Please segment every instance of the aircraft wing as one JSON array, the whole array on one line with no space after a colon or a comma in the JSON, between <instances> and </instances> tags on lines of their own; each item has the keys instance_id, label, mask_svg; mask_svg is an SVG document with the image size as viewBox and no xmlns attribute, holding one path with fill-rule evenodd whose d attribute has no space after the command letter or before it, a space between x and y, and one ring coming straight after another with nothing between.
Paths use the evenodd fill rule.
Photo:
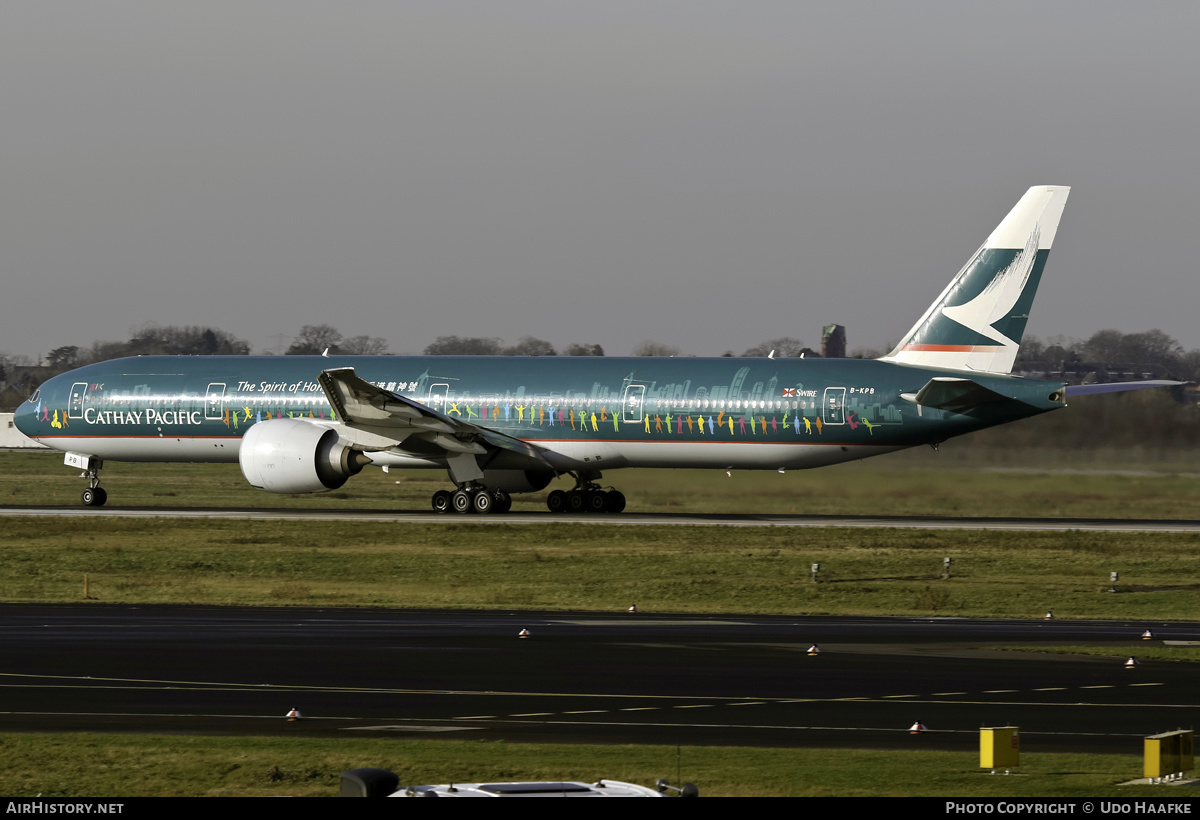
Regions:
<instances>
[{"instance_id":1,"label":"aircraft wing","mask_svg":"<svg viewBox=\"0 0 1200 820\"><path fill-rule=\"evenodd\" d=\"M318 379L327 398L345 426L394 443L391 447L384 441L370 449L387 449L420 457L458 462L460 472L466 463L462 458L485 455L502 451L513 453L528 460L527 468L553 470L542 449L514 437L452 417L416 401L383 389L358 377L352 367L323 370Z\"/></svg>"}]
</instances>

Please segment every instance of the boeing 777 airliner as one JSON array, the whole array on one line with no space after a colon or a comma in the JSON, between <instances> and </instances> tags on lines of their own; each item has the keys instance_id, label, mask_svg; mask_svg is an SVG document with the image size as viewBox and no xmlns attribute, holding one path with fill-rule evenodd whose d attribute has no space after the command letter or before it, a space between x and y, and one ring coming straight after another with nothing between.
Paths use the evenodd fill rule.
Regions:
<instances>
[{"instance_id":1,"label":"boeing 777 airliner","mask_svg":"<svg viewBox=\"0 0 1200 820\"><path fill-rule=\"evenodd\" d=\"M1069 189L1045 185L1028 191L892 352L878 360L752 358L371 357L135 357L93 364L48 380L17 410L16 424L25 435L66 453L66 463L82 470L89 483L82 496L84 505L104 505L107 494L98 484L103 461L238 462L250 485L276 493L308 493L338 488L366 465L444 468L455 488L433 494L434 510L483 513L507 511L513 494L541 490L557 475L573 475L576 488L548 494L551 511L621 512L625 497L596 483L604 471L625 467L787 470L835 464L924 444L1064 407L1068 395L1152 386L1163 382L1079 387L1018 377L1010 374Z\"/></svg>"}]
</instances>

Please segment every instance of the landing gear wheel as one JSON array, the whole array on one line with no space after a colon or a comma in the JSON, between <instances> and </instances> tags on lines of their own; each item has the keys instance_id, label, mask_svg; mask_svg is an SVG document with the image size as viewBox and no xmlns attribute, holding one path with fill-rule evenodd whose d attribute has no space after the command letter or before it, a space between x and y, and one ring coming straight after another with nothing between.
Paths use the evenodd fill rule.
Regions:
<instances>
[{"instance_id":1,"label":"landing gear wheel","mask_svg":"<svg viewBox=\"0 0 1200 820\"><path fill-rule=\"evenodd\" d=\"M581 491L574 490L567 492L567 507L570 512L575 513L583 512L585 509L585 494Z\"/></svg>"},{"instance_id":2,"label":"landing gear wheel","mask_svg":"<svg viewBox=\"0 0 1200 820\"><path fill-rule=\"evenodd\" d=\"M607 512L612 513L619 513L623 511L626 505L626 501L625 496L619 491L613 490L608 493L607 504Z\"/></svg>"},{"instance_id":3,"label":"landing gear wheel","mask_svg":"<svg viewBox=\"0 0 1200 820\"><path fill-rule=\"evenodd\" d=\"M432 508L436 513L443 514L449 511L451 507L451 493L445 490L439 490L432 495Z\"/></svg>"},{"instance_id":4,"label":"landing gear wheel","mask_svg":"<svg viewBox=\"0 0 1200 820\"><path fill-rule=\"evenodd\" d=\"M585 500L586 507L588 512L597 513L602 513L606 511L608 506L608 494L603 491L592 491L586 493Z\"/></svg>"},{"instance_id":5,"label":"landing gear wheel","mask_svg":"<svg viewBox=\"0 0 1200 820\"><path fill-rule=\"evenodd\" d=\"M107 500L107 491L101 487L95 487L96 499L95 506L104 506Z\"/></svg>"},{"instance_id":6,"label":"landing gear wheel","mask_svg":"<svg viewBox=\"0 0 1200 820\"><path fill-rule=\"evenodd\" d=\"M567 500L567 494L560 490L554 490L549 493L546 500L547 507L551 513L561 513L566 510Z\"/></svg>"},{"instance_id":7,"label":"landing gear wheel","mask_svg":"<svg viewBox=\"0 0 1200 820\"><path fill-rule=\"evenodd\" d=\"M496 503L495 512L503 514L509 512L512 506L512 497L508 493L501 491L498 499Z\"/></svg>"},{"instance_id":8,"label":"landing gear wheel","mask_svg":"<svg viewBox=\"0 0 1200 820\"><path fill-rule=\"evenodd\" d=\"M106 491L98 487L93 488L88 488L83 491L81 495L81 502L84 506L95 507L103 506L107 499L107 495Z\"/></svg>"},{"instance_id":9,"label":"landing gear wheel","mask_svg":"<svg viewBox=\"0 0 1200 820\"><path fill-rule=\"evenodd\" d=\"M478 514L487 514L494 511L496 504L496 500L488 490L481 490L474 493L472 497L472 503L473 511Z\"/></svg>"},{"instance_id":10,"label":"landing gear wheel","mask_svg":"<svg viewBox=\"0 0 1200 820\"><path fill-rule=\"evenodd\" d=\"M458 490L451 495L451 506L455 513L462 514L468 513L472 508L472 501L471 494L465 490Z\"/></svg>"}]
</instances>

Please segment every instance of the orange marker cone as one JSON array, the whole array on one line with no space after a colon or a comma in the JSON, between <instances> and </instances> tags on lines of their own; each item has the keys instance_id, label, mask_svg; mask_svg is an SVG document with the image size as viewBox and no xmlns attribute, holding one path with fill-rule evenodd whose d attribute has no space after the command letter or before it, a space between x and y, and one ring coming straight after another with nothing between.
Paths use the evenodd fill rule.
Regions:
<instances>
[{"instance_id":1,"label":"orange marker cone","mask_svg":"<svg viewBox=\"0 0 1200 820\"><path fill-rule=\"evenodd\" d=\"M918 720L909 728L909 733L913 735L918 735L923 733L926 731L926 727Z\"/></svg>"},{"instance_id":2,"label":"orange marker cone","mask_svg":"<svg viewBox=\"0 0 1200 820\"><path fill-rule=\"evenodd\" d=\"M1136 668L1139 664L1135 657L1130 656L1123 666L1127 669L1132 669Z\"/></svg>"},{"instance_id":3,"label":"orange marker cone","mask_svg":"<svg viewBox=\"0 0 1200 820\"><path fill-rule=\"evenodd\" d=\"M1052 611L1048 610L1047 611L1044 617L1044 620L1050 620L1054 619L1054 616Z\"/></svg>"},{"instance_id":4,"label":"orange marker cone","mask_svg":"<svg viewBox=\"0 0 1200 820\"><path fill-rule=\"evenodd\" d=\"M302 716L298 709L292 708L286 715L288 721L290 722L299 721Z\"/></svg>"},{"instance_id":5,"label":"orange marker cone","mask_svg":"<svg viewBox=\"0 0 1200 820\"><path fill-rule=\"evenodd\" d=\"M627 611L631 613L637 613L638 611L636 604L630 606Z\"/></svg>"},{"instance_id":6,"label":"orange marker cone","mask_svg":"<svg viewBox=\"0 0 1200 820\"><path fill-rule=\"evenodd\" d=\"M1150 629L1146 629L1141 636L1143 640L1150 640L1154 637Z\"/></svg>"},{"instance_id":7,"label":"orange marker cone","mask_svg":"<svg viewBox=\"0 0 1200 820\"><path fill-rule=\"evenodd\" d=\"M518 636L520 638L527 638L531 636L528 630L523 628L520 632Z\"/></svg>"},{"instance_id":8,"label":"orange marker cone","mask_svg":"<svg viewBox=\"0 0 1200 820\"><path fill-rule=\"evenodd\" d=\"M812 644L807 651L808 656L815 656L820 654L820 649L816 644Z\"/></svg>"}]
</instances>

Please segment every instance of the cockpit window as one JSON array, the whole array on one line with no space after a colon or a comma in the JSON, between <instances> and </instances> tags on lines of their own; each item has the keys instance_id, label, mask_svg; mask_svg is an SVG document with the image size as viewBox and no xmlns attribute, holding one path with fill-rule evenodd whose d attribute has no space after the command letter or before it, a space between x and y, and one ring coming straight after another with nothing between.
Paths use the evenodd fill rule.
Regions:
<instances>
[{"instance_id":1,"label":"cockpit window","mask_svg":"<svg viewBox=\"0 0 1200 820\"><path fill-rule=\"evenodd\" d=\"M38 401L40 394L40 387L35 389L34 393L29 397L28 402L32 403L36 403Z\"/></svg>"}]
</instances>

